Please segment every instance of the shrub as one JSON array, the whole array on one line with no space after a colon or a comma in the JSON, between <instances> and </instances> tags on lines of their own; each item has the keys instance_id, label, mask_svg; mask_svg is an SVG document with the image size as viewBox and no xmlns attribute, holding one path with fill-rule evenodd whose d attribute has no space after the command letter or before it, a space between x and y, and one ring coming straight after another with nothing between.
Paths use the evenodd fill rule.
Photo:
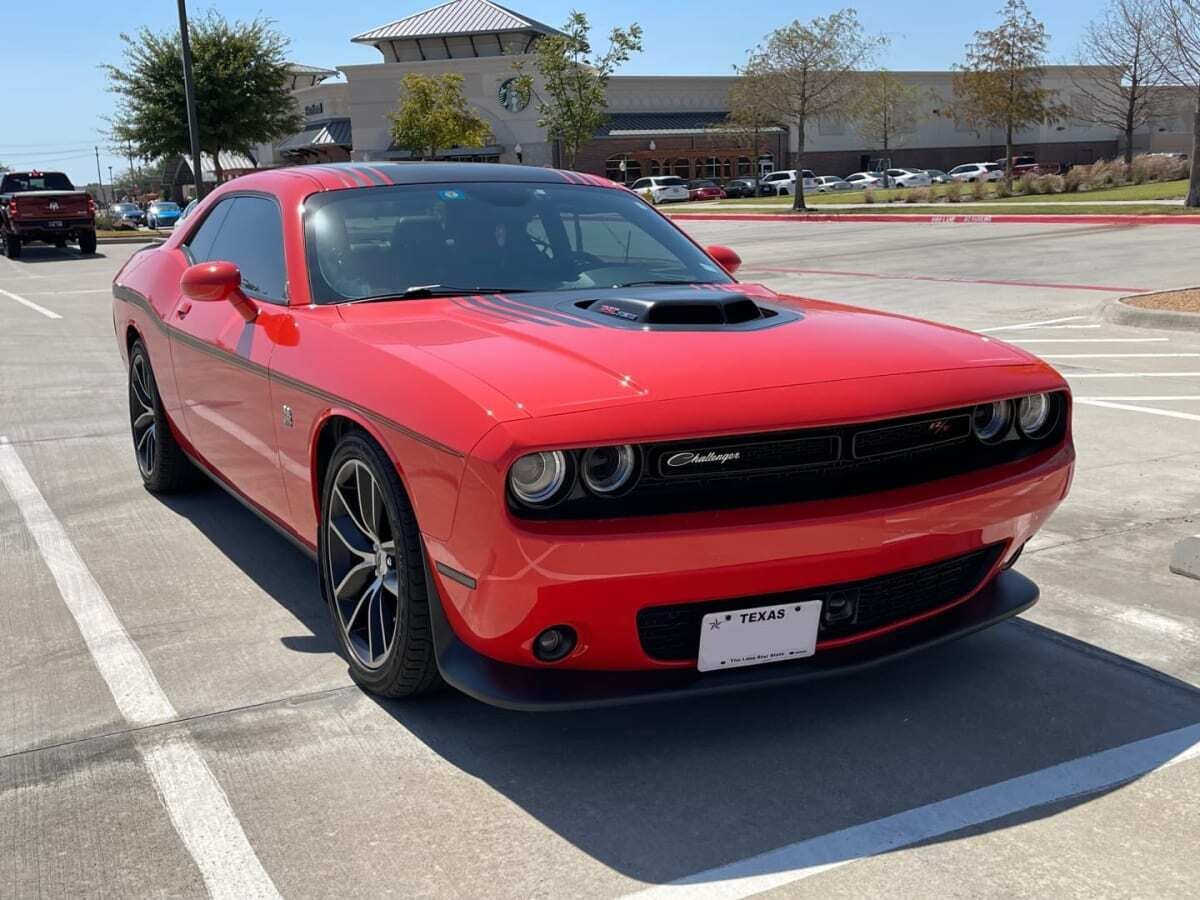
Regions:
<instances>
[{"instance_id":1,"label":"shrub","mask_svg":"<svg viewBox=\"0 0 1200 900\"><path fill-rule=\"evenodd\" d=\"M1014 185L1018 193L1028 195L1035 192L1035 177L1030 173L1026 172L1015 181Z\"/></svg>"},{"instance_id":2,"label":"shrub","mask_svg":"<svg viewBox=\"0 0 1200 900\"><path fill-rule=\"evenodd\" d=\"M931 192L929 188L923 187L915 187L908 190L905 195L904 200L907 203L911 203L915 204L922 203L928 203L931 198Z\"/></svg>"},{"instance_id":3,"label":"shrub","mask_svg":"<svg viewBox=\"0 0 1200 900\"><path fill-rule=\"evenodd\" d=\"M1187 161L1173 156L1167 156L1142 154L1135 157L1131 168L1130 177L1134 184L1140 184L1150 181L1165 181L1176 180L1188 177L1188 168Z\"/></svg>"},{"instance_id":4,"label":"shrub","mask_svg":"<svg viewBox=\"0 0 1200 900\"><path fill-rule=\"evenodd\" d=\"M962 183L952 180L944 185L945 196L945 200L950 203L957 203L961 201L962 197Z\"/></svg>"},{"instance_id":5,"label":"shrub","mask_svg":"<svg viewBox=\"0 0 1200 900\"><path fill-rule=\"evenodd\" d=\"M863 202L867 204L874 204L876 201L876 189L868 185L863 191Z\"/></svg>"},{"instance_id":6,"label":"shrub","mask_svg":"<svg viewBox=\"0 0 1200 900\"><path fill-rule=\"evenodd\" d=\"M1042 176L1038 180L1043 188L1038 192L1052 194L1065 192L1065 184L1063 175L1054 174Z\"/></svg>"},{"instance_id":7,"label":"shrub","mask_svg":"<svg viewBox=\"0 0 1200 900\"><path fill-rule=\"evenodd\" d=\"M1063 177L1064 183L1064 191L1068 193L1075 193L1079 191L1086 181L1087 175L1087 167L1078 165L1070 168Z\"/></svg>"},{"instance_id":8,"label":"shrub","mask_svg":"<svg viewBox=\"0 0 1200 900\"><path fill-rule=\"evenodd\" d=\"M976 178L971 184L971 191L972 199L979 201L985 198L987 191L987 183L981 178Z\"/></svg>"},{"instance_id":9,"label":"shrub","mask_svg":"<svg viewBox=\"0 0 1200 900\"><path fill-rule=\"evenodd\" d=\"M95 218L95 222L97 230L116 230L124 226L119 225L117 220L109 211L98 211Z\"/></svg>"},{"instance_id":10,"label":"shrub","mask_svg":"<svg viewBox=\"0 0 1200 900\"><path fill-rule=\"evenodd\" d=\"M1002 198L1012 197L1013 193L1011 185L1007 179L1006 179L996 183L996 196Z\"/></svg>"}]
</instances>

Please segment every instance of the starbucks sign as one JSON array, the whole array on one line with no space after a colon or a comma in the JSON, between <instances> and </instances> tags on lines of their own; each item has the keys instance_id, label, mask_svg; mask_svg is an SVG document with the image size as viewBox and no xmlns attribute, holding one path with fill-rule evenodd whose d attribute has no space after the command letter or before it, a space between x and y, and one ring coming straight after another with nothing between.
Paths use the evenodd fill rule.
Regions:
<instances>
[{"instance_id":1,"label":"starbucks sign","mask_svg":"<svg viewBox=\"0 0 1200 900\"><path fill-rule=\"evenodd\" d=\"M529 100L528 96L522 96L522 92L518 88L516 77L511 77L500 83L498 90L498 101L502 107L513 113L518 113L525 109L528 105Z\"/></svg>"}]
</instances>

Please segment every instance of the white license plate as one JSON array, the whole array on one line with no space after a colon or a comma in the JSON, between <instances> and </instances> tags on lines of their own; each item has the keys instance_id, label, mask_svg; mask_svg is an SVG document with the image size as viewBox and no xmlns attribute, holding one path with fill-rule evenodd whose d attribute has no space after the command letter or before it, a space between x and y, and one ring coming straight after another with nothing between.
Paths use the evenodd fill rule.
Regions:
<instances>
[{"instance_id":1,"label":"white license plate","mask_svg":"<svg viewBox=\"0 0 1200 900\"><path fill-rule=\"evenodd\" d=\"M63 221L59 220L47 222L47 227L54 228L59 228L63 227Z\"/></svg>"},{"instance_id":2,"label":"white license plate","mask_svg":"<svg viewBox=\"0 0 1200 900\"><path fill-rule=\"evenodd\" d=\"M768 607L736 610L707 614L702 618L698 665L700 672L727 669L807 657L814 654L823 602L815 600Z\"/></svg>"}]
</instances>

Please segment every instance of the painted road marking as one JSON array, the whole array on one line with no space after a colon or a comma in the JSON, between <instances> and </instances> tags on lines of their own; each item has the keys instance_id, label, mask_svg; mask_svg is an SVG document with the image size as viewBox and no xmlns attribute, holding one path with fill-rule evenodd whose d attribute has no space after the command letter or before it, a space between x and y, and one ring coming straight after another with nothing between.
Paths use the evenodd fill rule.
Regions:
<instances>
[{"instance_id":1,"label":"painted road marking","mask_svg":"<svg viewBox=\"0 0 1200 900\"><path fill-rule=\"evenodd\" d=\"M1045 320L979 329L979 333L989 333L997 331L1033 328L1040 326L1055 325L1061 323L1077 321L1087 318L1086 316L1079 315L1059 318L1049 320Z\"/></svg>"},{"instance_id":2,"label":"painted road marking","mask_svg":"<svg viewBox=\"0 0 1200 900\"><path fill-rule=\"evenodd\" d=\"M52 319L61 319L62 316L23 297L0 288L0 294L9 298Z\"/></svg>"},{"instance_id":3,"label":"painted road marking","mask_svg":"<svg viewBox=\"0 0 1200 900\"><path fill-rule=\"evenodd\" d=\"M1028 339L1014 336L1013 341L1019 341L1021 345L1030 344L1089 344L1112 343L1127 343L1131 344L1144 343L1156 343L1169 342L1168 338L1161 337L1149 338L1044 338Z\"/></svg>"},{"instance_id":4,"label":"painted road marking","mask_svg":"<svg viewBox=\"0 0 1200 900\"><path fill-rule=\"evenodd\" d=\"M1081 373L1065 373L1064 377L1071 379L1100 378L1134 378L1157 377L1182 377L1193 378L1200 377L1200 372L1103 372Z\"/></svg>"},{"instance_id":5,"label":"painted road marking","mask_svg":"<svg viewBox=\"0 0 1200 900\"><path fill-rule=\"evenodd\" d=\"M56 296L82 294L111 294L111 288L103 288L99 289L62 290L34 291L25 292L37 296L47 296L52 295Z\"/></svg>"},{"instance_id":6,"label":"painted road marking","mask_svg":"<svg viewBox=\"0 0 1200 900\"><path fill-rule=\"evenodd\" d=\"M1053 283L1029 281L976 278L965 276L944 276L898 273L879 273L852 271L749 265L744 265L744 273L760 273L799 274L873 279L878 280L899 280L955 284L971 284L1010 287L1069 290L1128 294L1145 292L1145 288L1088 285L1068 283Z\"/></svg>"},{"instance_id":7,"label":"painted road marking","mask_svg":"<svg viewBox=\"0 0 1200 900\"><path fill-rule=\"evenodd\" d=\"M799 842L628 895L639 898L742 898L791 884L835 868L1066 799L1100 792L1177 764L1200 757L1200 723L1102 751L900 813Z\"/></svg>"},{"instance_id":8,"label":"painted road marking","mask_svg":"<svg viewBox=\"0 0 1200 900\"><path fill-rule=\"evenodd\" d=\"M18 508L80 632L122 715L131 726L138 727L172 721L179 718L137 645L132 641L109 601L43 497L8 438L0 437L0 482ZM210 895L223 898L277 898L279 893L253 850L225 794L204 759L186 732L178 731L161 738L136 743L174 828L196 863Z\"/></svg>"},{"instance_id":9,"label":"painted road marking","mask_svg":"<svg viewBox=\"0 0 1200 900\"><path fill-rule=\"evenodd\" d=\"M1191 401L1200 400L1200 395L1106 395L1094 397L1076 397L1075 400L1110 401L1136 400L1141 401Z\"/></svg>"},{"instance_id":10,"label":"painted road marking","mask_svg":"<svg viewBox=\"0 0 1200 900\"><path fill-rule=\"evenodd\" d=\"M1047 354L1045 358L1060 359L1083 359L1154 358L1158 359L1175 358L1195 358L1200 357L1200 353L1099 353L1089 354Z\"/></svg>"},{"instance_id":11,"label":"painted road marking","mask_svg":"<svg viewBox=\"0 0 1200 900\"><path fill-rule=\"evenodd\" d=\"M1166 409L1099 400L1081 400L1077 398L1074 402L1090 406L1137 412L1185 420L1200 422L1200 414L1196 414Z\"/></svg>"}]
</instances>

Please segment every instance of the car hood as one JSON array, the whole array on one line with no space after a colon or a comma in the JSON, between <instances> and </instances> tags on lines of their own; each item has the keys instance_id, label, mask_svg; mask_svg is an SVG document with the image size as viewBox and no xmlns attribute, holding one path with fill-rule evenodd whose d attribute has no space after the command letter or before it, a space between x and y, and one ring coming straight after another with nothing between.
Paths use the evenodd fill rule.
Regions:
<instances>
[{"instance_id":1,"label":"car hood","mask_svg":"<svg viewBox=\"0 0 1200 900\"><path fill-rule=\"evenodd\" d=\"M341 327L377 349L410 359L415 349L465 372L509 398L518 410L536 417L614 405L697 397L884 376L1026 364L1036 359L1022 350L979 334L906 317L815 300L781 296L760 285L733 284L728 291L780 312L781 323L746 330L733 326L714 326L701 330L663 329L605 322L603 316L573 316L568 309L584 298L687 299L713 297L712 287L499 295L343 305Z\"/></svg>"}]
</instances>

